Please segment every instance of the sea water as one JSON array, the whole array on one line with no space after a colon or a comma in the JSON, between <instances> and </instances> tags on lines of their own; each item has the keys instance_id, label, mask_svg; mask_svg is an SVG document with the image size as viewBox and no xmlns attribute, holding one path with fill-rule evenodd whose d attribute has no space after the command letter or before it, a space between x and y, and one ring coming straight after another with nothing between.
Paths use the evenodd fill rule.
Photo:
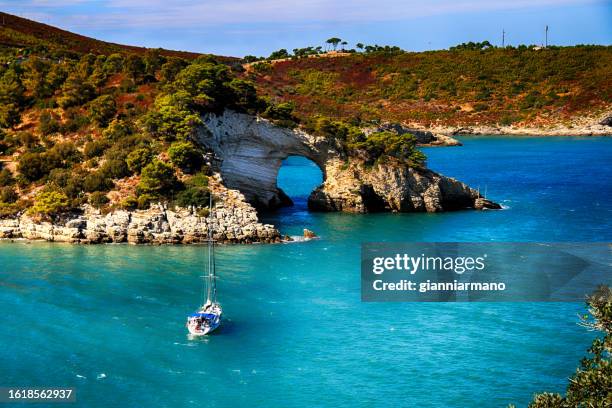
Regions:
<instances>
[{"instance_id":1,"label":"sea water","mask_svg":"<svg viewBox=\"0 0 612 408\"><path fill-rule=\"evenodd\" d=\"M289 158L280 171L279 184L297 205L263 217L288 235L301 235L303 228L314 230L321 239L286 244L221 246L218 251L219 296L224 308L224 323L214 335L189 340L184 319L200 304L203 246L144 246L110 245L88 246L42 243L0 242L0 386L75 386L78 407L223 407L246 406L287 407L339 406L504 407L510 403L525 405L536 391L562 392L594 336L577 325L577 314L586 311L582 303L361 303L359 259L361 241L611 241L612 232L612 138L465 137L463 147L425 149L430 168L486 191L487 197L503 204L505 211L466 211L438 214L381 214L361 215L309 213L306 208L306 196L322 179L317 166L303 158Z\"/></svg>"}]
</instances>

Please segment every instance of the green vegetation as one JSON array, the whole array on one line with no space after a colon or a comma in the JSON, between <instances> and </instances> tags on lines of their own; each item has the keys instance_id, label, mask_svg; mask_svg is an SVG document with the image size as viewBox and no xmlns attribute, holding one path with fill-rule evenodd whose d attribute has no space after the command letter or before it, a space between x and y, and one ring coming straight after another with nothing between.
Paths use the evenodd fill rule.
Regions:
<instances>
[{"instance_id":1,"label":"green vegetation","mask_svg":"<svg viewBox=\"0 0 612 408\"><path fill-rule=\"evenodd\" d=\"M134 150L127 155L126 161L128 168L132 173L139 174L144 167L152 161L154 155L151 149L147 147L141 147Z\"/></svg>"},{"instance_id":2,"label":"green vegetation","mask_svg":"<svg viewBox=\"0 0 612 408\"><path fill-rule=\"evenodd\" d=\"M89 107L90 115L91 119L100 126L105 126L113 119L117 112L117 108L116 103L113 97L109 95L102 95L91 102Z\"/></svg>"},{"instance_id":3,"label":"green vegetation","mask_svg":"<svg viewBox=\"0 0 612 408\"><path fill-rule=\"evenodd\" d=\"M192 142L181 141L183 142L176 142L171 145L168 150L168 155L172 163L186 173L191 173L194 171L199 169L203 163L202 153Z\"/></svg>"},{"instance_id":4,"label":"green vegetation","mask_svg":"<svg viewBox=\"0 0 612 408\"><path fill-rule=\"evenodd\" d=\"M355 158L363 161L368 165L384 160L392 159L419 169L425 165L426 156L416 148L417 141L413 135L407 134L400 135L392 132L378 132L367 135L357 126L340 121L333 120L325 117L318 117L305 124L306 131L322 136L331 141L333 146L344 154L346 159Z\"/></svg>"},{"instance_id":5,"label":"green vegetation","mask_svg":"<svg viewBox=\"0 0 612 408\"><path fill-rule=\"evenodd\" d=\"M65 193L57 191L43 191L37 195L33 206L28 209L28 213L32 215L52 216L68 209L70 204L68 198Z\"/></svg>"},{"instance_id":6,"label":"green vegetation","mask_svg":"<svg viewBox=\"0 0 612 408\"><path fill-rule=\"evenodd\" d=\"M529 405L530 408L558 408L581 407L601 407L610 406L612 387L612 363L611 359L612 353L612 289L606 286L601 286L594 294L588 297L587 304L590 316L586 315L582 319L582 325L589 329L603 333L603 338L596 338L589 349L590 356L582 359L579 367L570 379L565 396L559 394L547 393L537 394Z\"/></svg>"},{"instance_id":7,"label":"green vegetation","mask_svg":"<svg viewBox=\"0 0 612 408\"><path fill-rule=\"evenodd\" d=\"M208 198L207 184L194 182L201 179L190 175L202 171L204 153L195 142L195 128L202 123L201 116L210 112L220 113L227 108L254 114L269 112L271 120L280 121L292 116L286 106L272 104L258 97L254 84L248 80L237 77L230 67L207 55L189 60L166 56L159 50L148 50L143 53L115 52L108 55L101 54L65 52L53 47L15 48L2 45L0 52L0 152L4 161L15 162L14 170L0 169L1 206L0 215L13 214L26 208L33 214L49 216L78 207L87 202L96 208L145 208L153 201L174 201L180 196L179 202L199 206ZM111 202L107 193L120 187L128 188L128 198L121 202ZM46 186L33 202L21 198L39 189ZM29 123L21 123L27 116Z\"/></svg>"},{"instance_id":8,"label":"green vegetation","mask_svg":"<svg viewBox=\"0 0 612 408\"><path fill-rule=\"evenodd\" d=\"M96 208L101 208L105 205L110 201L104 192L98 191L97 192L91 193L89 196L88 200L89 204Z\"/></svg>"},{"instance_id":9,"label":"green vegetation","mask_svg":"<svg viewBox=\"0 0 612 408\"><path fill-rule=\"evenodd\" d=\"M205 173L197 173L185 182L186 188L178 194L177 200L177 204L184 207L191 206L205 208L209 205L210 193L208 187L208 178Z\"/></svg>"},{"instance_id":10,"label":"green vegetation","mask_svg":"<svg viewBox=\"0 0 612 408\"><path fill-rule=\"evenodd\" d=\"M242 60L243 63L252 63L265 60L270 61L276 60L305 58L318 55L323 56L332 50L337 51L339 45L341 45L340 52L351 53L362 52L367 54L372 53L397 53L402 51L399 47L394 46L365 45L362 43L355 44L356 48L346 49L348 42L336 37L332 37L325 41L324 46L309 46L301 48L294 48L292 53L284 48L272 52L267 58L250 55L245 56Z\"/></svg>"},{"instance_id":11,"label":"green vegetation","mask_svg":"<svg viewBox=\"0 0 612 408\"><path fill-rule=\"evenodd\" d=\"M142 169L141 178L140 182L138 186L138 191L142 194L146 194L155 197L161 197L171 192L176 191L179 183L176 177L174 168L168 163L156 159Z\"/></svg>"},{"instance_id":12,"label":"green vegetation","mask_svg":"<svg viewBox=\"0 0 612 408\"><path fill-rule=\"evenodd\" d=\"M258 63L245 75L256 82L258 91L277 103L292 102L295 107L294 115L302 122L319 115L350 122L375 122L386 121L419 123L423 125L442 124L450 126L514 124L519 123L545 125L549 123L557 124L573 117L605 110L612 102L612 90L609 79L612 75L612 47L599 46L551 47L542 50L526 46L501 48L493 47L487 40L479 43L467 43L445 50L415 53L402 51L394 47L368 46L359 44L364 51L336 58L297 58L273 64Z\"/></svg>"}]
</instances>

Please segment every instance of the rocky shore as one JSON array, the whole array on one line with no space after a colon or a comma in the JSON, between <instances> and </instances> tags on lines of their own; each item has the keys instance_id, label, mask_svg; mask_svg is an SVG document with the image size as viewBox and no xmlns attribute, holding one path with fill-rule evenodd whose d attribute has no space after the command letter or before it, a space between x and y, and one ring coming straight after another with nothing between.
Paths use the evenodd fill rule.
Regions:
<instances>
[{"instance_id":1,"label":"rocky shore","mask_svg":"<svg viewBox=\"0 0 612 408\"><path fill-rule=\"evenodd\" d=\"M337 211L363 213L383 211L402 212L435 212L465 209L500 209L499 205L482 197L477 191L454 179L443 176L425 168L412 168L391 158L368 165L355 158L348 158L325 138L311 135L299 129L279 128L266 119L226 110L222 115L209 114L203 117L204 125L198 130L197 141L210 152L208 156L214 175L209 178L209 187L216 201L211 222L194 208L168 208L164 203L159 203L146 210L130 210L116 209L106 214L86 205L77 212L62 214L46 220L24 214L12 219L0 219L0 239L25 239L75 243L189 244L206 241L209 227L214 230L213 239L223 243L281 242L285 240L274 226L260 223L256 209L273 209L292 202L277 185L278 172L283 160L292 154L307 157L319 166L323 175L324 183L311 193L308 203L310 209L316 211ZM430 131L407 128L400 125L384 124L365 132L388 131L413 134L421 146L450 146L460 144L455 139ZM306 238L311 238L315 234L309 231Z\"/></svg>"},{"instance_id":2,"label":"rocky shore","mask_svg":"<svg viewBox=\"0 0 612 408\"><path fill-rule=\"evenodd\" d=\"M184 208L168 209L162 204L157 204L146 210L137 210L131 211L119 210L104 214L90 207L84 207L82 212L65 214L50 221L35 219L25 214L15 219L0 219L0 238L9 239L24 239L87 244L108 243L155 244L191 244L205 241L208 235L209 219L198 215L194 208ZM215 196L217 200L210 222L214 232L213 238L222 243L247 243L262 242L269 243L282 241L280 233L274 226L260 223L255 209L246 202L242 194L234 190L225 189L217 179L213 184Z\"/></svg>"},{"instance_id":3,"label":"rocky shore","mask_svg":"<svg viewBox=\"0 0 612 408\"><path fill-rule=\"evenodd\" d=\"M564 124L559 123L551 125L543 125L539 126L531 125L520 125L498 126L486 125L464 126L433 126L426 129L432 132L446 136L463 135L505 135L528 136L612 136L612 112L602 116L574 118L570 123Z\"/></svg>"}]
</instances>

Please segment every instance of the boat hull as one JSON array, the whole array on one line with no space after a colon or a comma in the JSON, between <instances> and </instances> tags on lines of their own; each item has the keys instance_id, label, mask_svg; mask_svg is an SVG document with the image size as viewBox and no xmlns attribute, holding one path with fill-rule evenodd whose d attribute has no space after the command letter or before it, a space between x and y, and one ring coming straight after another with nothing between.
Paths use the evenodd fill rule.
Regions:
<instances>
[{"instance_id":1,"label":"boat hull","mask_svg":"<svg viewBox=\"0 0 612 408\"><path fill-rule=\"evenodd\" d=\"M187 318L187 323L186 325L190 334L196 336L201 336L206 335L212 332L220 326L221 322L222 311L221 306L217 303L208 302L195 313L191 315Z\"/></svg>"},{"instance_id":2,"label":"boat hull","mask_svg":"<svg viewBox=\"0 0 612 408\"><path fill-rule=\"evenodd\" d=\"M220 325L220 320L219 322L211 324L210 326L202 326L198 328L194 325L187 325L188 330L191 335L198 336L202 336L207 335L217 329Z\"/></svg>"}]
</instances>

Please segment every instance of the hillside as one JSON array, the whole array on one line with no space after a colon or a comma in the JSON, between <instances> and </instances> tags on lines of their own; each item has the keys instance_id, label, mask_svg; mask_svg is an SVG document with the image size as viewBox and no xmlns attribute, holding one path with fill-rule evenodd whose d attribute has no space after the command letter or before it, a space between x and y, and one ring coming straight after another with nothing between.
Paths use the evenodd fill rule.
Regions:
<instances>
[{"instance_id":1,"label":"hillside","mask_svg":"<svg viewBox=\"0 0 612 408\"><path fill-rule=\"evenodd\" d=\"M181 206L207 207L208 202L208 177L210 173L202 158L203 151L192 138L202 114L226 109L263 114L269 104L257 97L253 85L237 78L225 58L117 45L91 39L26 20L4 15L6 25L1 28L0 63L0 218L27 212L33 216L46 218L70 211L80 211L85 204L108 211L115 209L147 209L151 203L163 200Z\"/></svg>"},{"instance_id":2,"label":"hillside","mask_svg":"<svg viewBox=\"0 0 612 408\"><path fill-rule=\"evenodd\" d=\"M296 58L270 63L265 61L252 64L246 75L256 83L259 92L277 101L294 104L297 117L305 121L316 115L357 123L364 121L394 121L427 126L513 125L518 126L545 126L553 124L570 124L574 119L585 116L599 116L609 112L612 105L612 47L596 46L554 47L543 49L522 46L518 48L458 49L415 53L398 51L354 53L335 58Z\"/></svg>"},{"instance_id":3,"label":"hillside","mask_svg":"<svg viewBox=\"0 0 612 408\"><path fill-rule=\"evenodd\" d=\"M50 50L75 52L80 54L87 53L108 55L114 53L129 53L143 55L147 50L146 48L112 43L99 40L77 34L41 23L5 13L0 12L0 45L6 47L28 48L35 47L45 47ZM160 54L167 57L176 57L188 59L194 59L201 54L189 52L159 49ZM228 57L227 60L236 60Z\"/></svg>"},{"instance_id":4,"label":"hillside","mask_svg":"<svg viewBox=\"0 0 612 408\"><path fill-rule=\"evenodd\" d=\"M333 58L314 57L252 64L246 70L226 59L207 55L182 57L181 53L106 43L5 14L0 51L0 218L26 213L43 218L82 209L85 204L108 212L117 209L148 209L152 203L163 201L181 207L207 207L209 194L208 177L212 174L202 157L208 153L196 139L206 114L221 114L227 110L265 117L274 124L286 128L300 127L333 148L341 161L371 165L390 162L425 171L426 157L417 147L417 138L409 133L387 131L392 128L370 125L383 121L454 125L481 123L536 123L571 121L578 117L604 114L610 110L612 47L575 47L540 50L510 49L465 50L407 53L393 47L365 47L365 52L336 53Z\"/></svg>"},{"instance_id":5,"label":"hillside","mask_svg":"<svg viewBox=\"0 0 612 408\"><path fill-rule=\"evenodd\" d=\"M208 152L199 141L198 135L208 114L221 114L228 110L250 117L261 115L277 126L296 127L298 120L287 105L275 103L258 95L253 83L238 77L240 67L208 54L189 59L166 55L162 49L135 49L86 39L45 26L34 24L23 29L31 31L24 38L32 44L18 47L16 41L0 46L0 218L19 217L25 213L40 220L47 220L68 213L78 213L92 207L108 213L117 210L148 210L152 204L164 202L171 206L205 209L209 202L209 177L215 171L207 166ZM359 128L338 123L333 132L330 127L320 130L342 157L366 157L372 163L385 156L415 167L423 167L425 157L416 147L416 139L411 135L385 135L367 138ZM41 39L41 27L49 32L46 40Z\"/></svg>"}]
</instances>

